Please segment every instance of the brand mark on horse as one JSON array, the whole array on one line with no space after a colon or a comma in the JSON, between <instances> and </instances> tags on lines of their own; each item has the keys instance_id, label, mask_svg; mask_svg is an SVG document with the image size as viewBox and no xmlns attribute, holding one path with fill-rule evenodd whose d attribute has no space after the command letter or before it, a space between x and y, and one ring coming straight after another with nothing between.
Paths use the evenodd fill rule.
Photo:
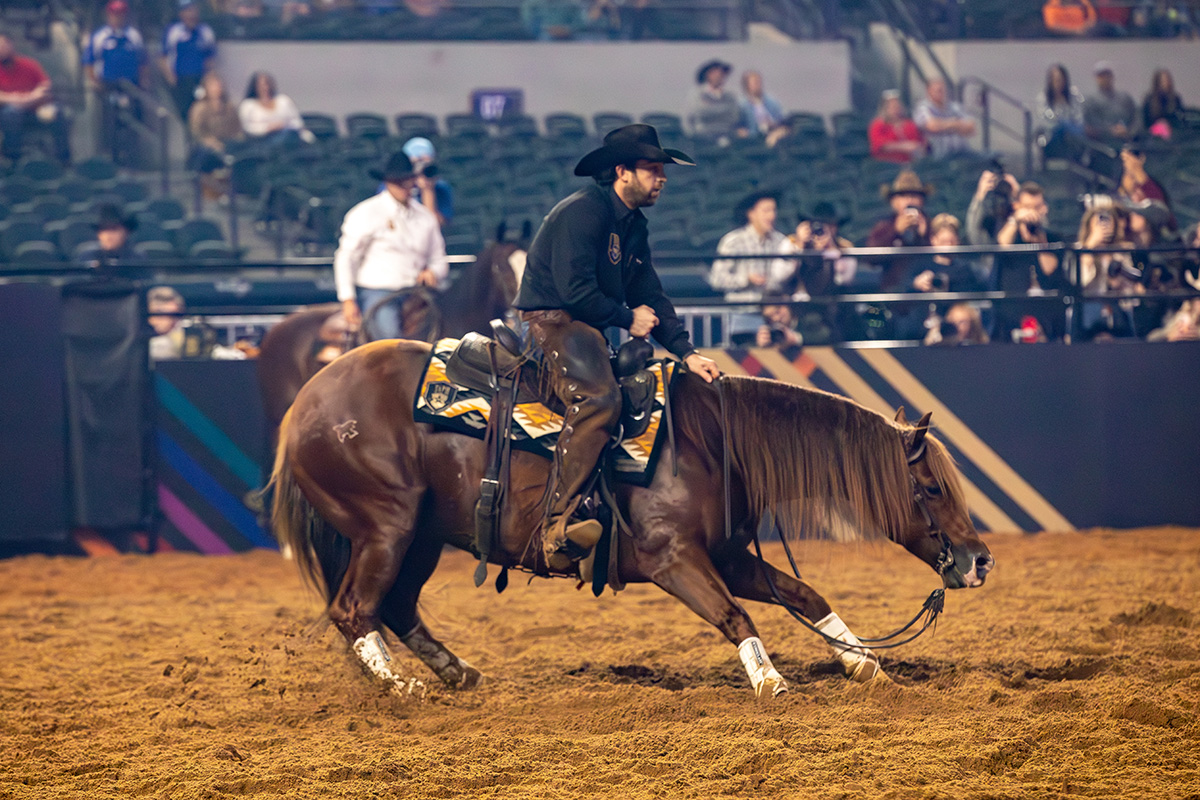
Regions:
<instances>
[{"instance_id":1,"label":"brand mark on horse","mask_svg":"<svg viewBox=\"0 0 1200 800\"><path fill-rule=\"evenodd\" d=\"M340 443L343 443L349 439L357 437L359 433L356 428L357 420L352 419L333 426L333 429L337 436Z\"/></svg>"}]
</instances>

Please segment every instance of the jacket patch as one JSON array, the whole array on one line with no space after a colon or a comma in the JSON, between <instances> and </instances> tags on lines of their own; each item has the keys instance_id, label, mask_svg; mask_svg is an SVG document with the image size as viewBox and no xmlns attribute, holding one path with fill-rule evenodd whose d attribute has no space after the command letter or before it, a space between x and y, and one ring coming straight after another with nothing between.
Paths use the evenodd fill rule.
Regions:
<instances>
[{"instance_id":1,"label":"jacket patch","mask_svg":"<svg viewBox=\"0 0 1200 800\"><path fill-rule=\"evenodd\" d=\"M621 257L620 240L616 232L610 233L608 251L608 256L612 264L616 265L620 263Z\"/></svg>"}]
</instances>

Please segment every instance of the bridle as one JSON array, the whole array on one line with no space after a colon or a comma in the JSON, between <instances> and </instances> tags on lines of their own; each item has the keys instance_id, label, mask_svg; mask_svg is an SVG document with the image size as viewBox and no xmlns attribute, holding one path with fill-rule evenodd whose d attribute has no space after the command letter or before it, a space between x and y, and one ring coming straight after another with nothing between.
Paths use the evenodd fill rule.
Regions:
<instances>
[{"instance_id":1,"label":"bridle","mask_svg":"<svg viewBox=\"0 0 1200 800\"><path fill-rule=\"evenodd\" d=\"M912 487L913 502L925 520L927 534L932 537L938 538L941 544L941 550L936 561L933 566L939 576L943 576L948 569L954 566L955 561L949 536L936 524L928 508L925 490L922 486L910 472L909 476ZM926 444L923 440L918 448L906 458L908 466L916 464L926 456Z\"/></svg>"}]
</instances>

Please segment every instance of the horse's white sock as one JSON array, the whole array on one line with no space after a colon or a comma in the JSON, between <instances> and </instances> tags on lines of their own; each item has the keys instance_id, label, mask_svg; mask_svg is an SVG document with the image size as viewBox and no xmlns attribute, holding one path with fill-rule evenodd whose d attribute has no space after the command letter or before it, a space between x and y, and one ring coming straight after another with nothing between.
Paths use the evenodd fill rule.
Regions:
<instances>
[{"instance_id":1,"label":"horse's white sock","mask_svg":"<svg viewBox=\"0 0 1200 800\"><path fill-rule=\"evenodd\" d=\"M391 654L378 631L373 631L353 642L352 649L361 661L372 674L384 681L392 684L393 693L404 696L409 695L424 696L425 687L423 683L415 678L404 679L392 669L394 662Z\"/></svg>"},{"instance_id":2,"label":"horse's white sock","mask_svg":"<svg viewBox=\"0 0 1200 800\"><path fill-rule=\"evenodd\" d=\"M880 670L878 659L848 628L844 622L836 613L832 612L814 624L816 628L828 636L846 645L829 645L842 664L848 677L857 682L865 682L872 679Z\"/></svg>"},{"instance_id":3,"label":"horse's white sock","mask_svg":"<svg viewBox=\"0 0 1200 800\"><path fill-rule=\"evenodd\" d=\"M751 681L757 697L762 697L766 691L773 697L788 691L788 686L771 662L762 642L758 637L749 637L738 645L739 657Z\"/></svg>"}]
</instances>

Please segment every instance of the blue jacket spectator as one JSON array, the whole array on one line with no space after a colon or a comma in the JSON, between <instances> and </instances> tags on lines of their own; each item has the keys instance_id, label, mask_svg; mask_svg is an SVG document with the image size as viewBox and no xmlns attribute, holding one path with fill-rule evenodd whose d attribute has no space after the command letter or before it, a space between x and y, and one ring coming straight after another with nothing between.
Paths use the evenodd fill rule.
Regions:
<instances>
[{"instance_id":1,"label":"blue jacket spectator","mask_svg":"<svg viewBox=\"0 0 1200 800\"><path fill-rule=\"evenodd\" d=\"M211 27L199 21L199 6L192 0L181 0L178 21L168 27L164 35L162 67L164 75L171 88L174 101L182 118L186 121L192 104L196 98L196 91L216 52L216 37Z\"/></svg>"},{"instance_id":2,"label":"blue jacket spectator","mask_svg":"<svg viewBox=\"0 0 1200 800\"><path fill-rule=\"evenodd\" d=\"M742 118L740 128L746 135L765 138L769 146L773 146L777 140L787 133L787 129L784 125L784 112L778 100L764 91L762 75L757 71L749 70L743 73L742 80L744 95L740 102L741 114Z\"/></svg>"},{"instance_id":3,"label":"blue jacket spectator","mask_svg":"<svg viewBox=\"0 0 1200 800\"><path fill-rule=\"evenodd\" d=\"M82 60L89 78L94 85L114 88L123 79L141 85L147 60L145 44L141 33L128 22L128 6L125 0L110 0L106 7L107 23L91 34L86 41L83 49Z\"/></svg>"}]
</instances>

